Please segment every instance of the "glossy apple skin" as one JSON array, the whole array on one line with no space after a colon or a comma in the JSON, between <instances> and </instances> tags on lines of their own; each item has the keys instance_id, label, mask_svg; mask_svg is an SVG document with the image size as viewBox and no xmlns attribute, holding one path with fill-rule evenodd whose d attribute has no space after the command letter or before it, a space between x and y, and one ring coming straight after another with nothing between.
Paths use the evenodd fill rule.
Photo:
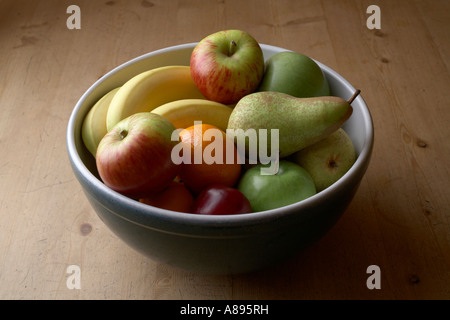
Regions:
<instances>
[{"instance_id":1,"label":"glossy apple skin","mask_svg":"<svg viewBox=\"0 0 450 320\"><path fill-rule=\"evenodd\" d=\"M264 165L256 165L245 172L239 183L238 188L249 200L253 210L255 212L278 208L298 202L316 194L315 184L307 171L295 163L285 160L281 160L279 164L278 173L271 175L261 175L261 168Z\"/></svg>"},{"instance_id":2,"label":"glossy apple skin","mask_svg":"<svg viewBox=\"0 0 450 320\"><path fill-rule=\"evenodd\" d=\"M249 201L238 189L222 185L213 185L203 190L197 197L194 204L193 213L197 214L212 215L217 215L240 214L251 213L252 209Z\"/></svg>"},{"instance_id":3,"label":"glossy apple skin","mask_svg":"<svg viewBox=\"0 0 450 320\"><path fill-rule=\"evenodd\" d=\"M260 83L264 74L264 59L261 47L253 37L244 31L236 30L225 30L210 35L199 42L194 49L191 55L190 64L191 76L194 82L203 95L211 100L225 104L233 104L238 102L240 98L256 90ZM235 47L231 46L232 40L236 45Z\"/></svg>"},{"instance_id":4,"label":"glossy apple skin","mask_svg":"<svg viewBox=\"0 0 450 320\"><path fill-rule=\"evenodd\" d=\"M177 142L171 140L171 135L175 127L167 120L161 116L147 112L135 114L119 122L112 130L107 133L100 143L96 155L96 163L99 174L105 185L120 193L133 198L138 198L153 192L158 192L164 189L176 176L179 172L181 167L173 163L171 157L171 150Z\"/></svg>"},{"instance_id":5,"label":"glossy apple skin","mask_svg":"<svg viewBox=\"0 0 450 320\"><path fill-rule=\"evenodd\" d=\"M307 56L296 52L287 51L280 52L270 57L265 64L265 74L257 91L272 91L285 93L299 98L329 96L330 91L328 82L320 67L312 59Z\"/></svg>"}]
</instances>

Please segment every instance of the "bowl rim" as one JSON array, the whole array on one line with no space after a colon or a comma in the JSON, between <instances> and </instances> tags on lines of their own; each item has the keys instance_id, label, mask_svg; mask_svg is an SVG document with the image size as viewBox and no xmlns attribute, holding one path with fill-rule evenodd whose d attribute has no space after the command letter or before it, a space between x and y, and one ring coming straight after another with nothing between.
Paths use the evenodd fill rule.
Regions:
<instances>
[{"instance_id":1,"label":"bowl rim","mask_svg":"<svg viewBox=\"0 0 450 320\"><path fill-rule=\"evenodd\" d=\"M75 140L75 125L79 111L84 102L100 84L112 75L129 66L154 55L158 55L171 51L194 48L198 42L193 42L168 47L143 54L117 66L101 77L85 91L77 102L70 115L67 127L66 136L67 152L73 169L90 184L90 187L128 208L129 212L113 213L125 219L148 228L153 227L145 223L149 218L167 222L199 227L233 227L258 224L280 218L291 213L295 213L304 208L317 206L324 199L336 192L358 175L361 170L365 171L371 156L374 140L374 131L373 122L370 112L361 94L354 100L359 102L365 125L365 139L359 154L353 166L334 184L322 191L302 201L279 208L246 214L224 215L200 215L173 211L150 206L129 198L109 188L92 173L83 162L77 151ZM321 68L325 72L337 78L351 93L356 89L342 76L334 70L318 61L313 59ZM264 51L292 51L283 48L265 44L259 44Z\"/></svg>"}]
</instances>

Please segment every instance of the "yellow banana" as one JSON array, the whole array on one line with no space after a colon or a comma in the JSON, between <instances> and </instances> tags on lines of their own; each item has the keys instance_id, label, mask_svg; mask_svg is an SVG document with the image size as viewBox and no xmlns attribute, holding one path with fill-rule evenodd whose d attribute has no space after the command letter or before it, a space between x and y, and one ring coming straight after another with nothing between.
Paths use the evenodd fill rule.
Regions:
<instances>
[{"instance_id":1,"label":"yellow banana","mask_svg":"<svg viewBox=\"0 0 450 320\"><path fill-rule=\"evenodd\" d=\"M107 133L106 120L108 108L114 96L118 92L119 88L115 88L106 94L94 104L95 105L91 108L83 121L82 128L82 138L85 145L91 154L95 157L97 148L100 141L104 136Z\"/></svg>"},{"instance_id":2,"label":"yellow banana","mask_svg":"<svg viewBox=\"0 0 450 320\"><path fill-rule=\"evenodd\" d=\"M171 102L170 102L155 108L152 112L160 115L172 122L172 123L177 129L184 128L194 125L194 121L203 121L201 123L213 125L224 131L226 131L228 124L228 120L232 112L233 108L217 102L201 99L183 99Z\"/></svg>"},{"instance_id":3,"label":"yellow banana","mask_svg":"<svg viewBox=\"0 0 450 320\"><path fill-rule=\"evenodd\" d=\"M197 88L191 77L189 66L166 66L153 69L142 73L135 76L126 82L119 90L111 102L107 115L107 127L108 131L121 120L135 113L142 112L148 112L163 104L176 100L193 98L200 99L206 99Z\"/></svg>"}]
</instances>

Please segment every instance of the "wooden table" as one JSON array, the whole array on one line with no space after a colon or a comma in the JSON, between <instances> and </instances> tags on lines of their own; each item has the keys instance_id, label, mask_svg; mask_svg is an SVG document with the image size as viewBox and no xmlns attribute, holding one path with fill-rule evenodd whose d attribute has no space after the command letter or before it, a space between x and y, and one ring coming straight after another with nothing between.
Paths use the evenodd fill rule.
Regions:
<instances>
[{"instance_id":1,"label":"wooden table","mask_svg":"<svg viewBox=\"0 0 450 320\"><path fill-rule=\"evenodd\" d=\"M446 0L278 0L175 1L163 0L101 0L53 1L0 0L0 153L0 299L450 299L450 127L450 2ZM65 141L68 118L76 102L89 86L108 71L128 60L151 51L173 45L198 41L211 32L237 27L251 33L259 42L282 47L306 54L333 68L361 90L373 116L376 140L371 164L352 203L342 218L325 237L294 259L267 270L240 276L209 276L193 274L156 263L135 252L109 231L90 206L73 174L68 160ZM78 5L81 11L80 29L68 29L67 21L71 16L66 9L72 4ZM380 7L381 29L368 29L376 12L365 12L372 3ZM77 274L71 266L79 267L81 289L70 288L70 280ZM370 289L367 285L372 275L379 275L381 289ZM368 266L379 266L379 273L372 273Z\"/></svg>"}]
</instances>

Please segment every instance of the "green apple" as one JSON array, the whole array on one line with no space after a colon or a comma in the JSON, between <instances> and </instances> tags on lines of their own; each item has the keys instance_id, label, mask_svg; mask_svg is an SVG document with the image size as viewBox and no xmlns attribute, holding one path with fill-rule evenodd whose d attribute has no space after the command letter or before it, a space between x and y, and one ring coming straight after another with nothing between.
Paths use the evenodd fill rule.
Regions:
<instances>
[{"instance_id":1,"label":"green apple","mask_svg":"<svg viewBox=\"0 0 450 320\"><path fill-rule=\"evenodd\" d=\"M328 81L318 64L308 56L296 52L288 51L283 51L272 56L265 62L265 71L264 76L257 91L272 91L286 93L298 98L311 97L330 96L330 91Z\"/></svg>"},{"instance_id":2,"label":"green apple","mask_svg":"<svg viewBox=\"0 0 450 320\"><path fill-rule=\"evenodd\" d=\"M271 175L263 174L261 168L268 165L258 164L244 173L238 185L238 189L245 195L250 202L253 212L268 210L277 208L298 202L314 195L316 191L314 183L308 172L299 165L289 161L280 160L277 173Z\"/></svg>"},{"instance_id":3,"label":"green apple","mask_svg":"<svg viewBox=\"0 0 450 320\"><path fill-rule=\"evenodd\" d=\"M341 178L352 166L355 162L356 156L355 150L352 141L346 132L341 128L320 141L295 153L293 156L294 161L308 171L314 181L318 193L331 185Z\"/></svg>"}]
</instances>

